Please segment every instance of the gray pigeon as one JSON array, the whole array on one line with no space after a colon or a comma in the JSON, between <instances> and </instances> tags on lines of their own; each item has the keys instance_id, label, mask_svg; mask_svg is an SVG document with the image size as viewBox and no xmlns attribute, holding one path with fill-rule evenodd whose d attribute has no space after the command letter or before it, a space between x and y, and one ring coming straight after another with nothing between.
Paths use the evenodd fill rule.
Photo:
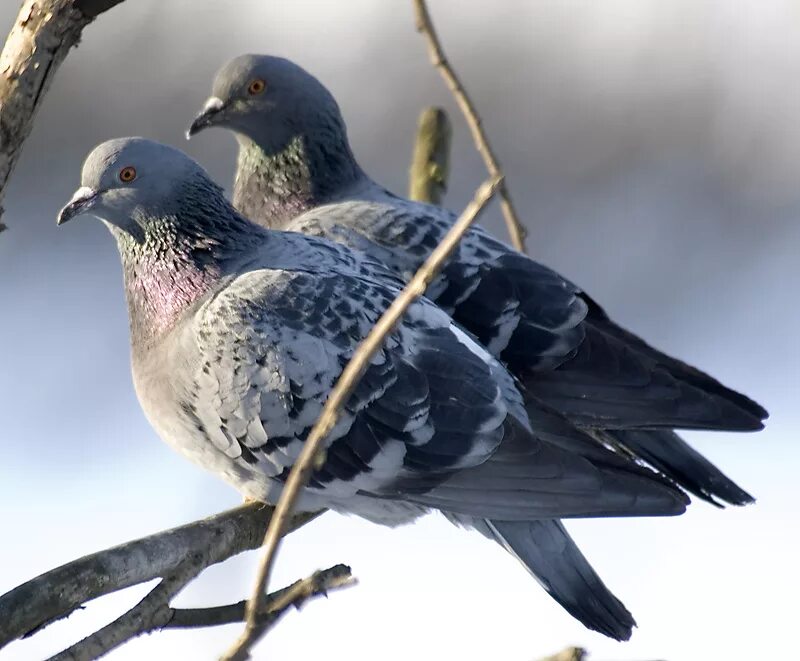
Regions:
<instances>
[{"instance_id":1,"label":"gray pigeon","mask_svg":"<svg viewBox=\"0 0 800 661\"><path fill-rule=\"evenodd\" d=\"M59 224L87 212L100 217L115 237L121 257L130 321L134 386L147 417L162 438L189 459L225 479L246 497L275 504L290 470L332 387L357 346L402 286L389 270L359 253L323 239L260 228L238 214L200 166L178 150L138 137L106 141L91 152L83 166L81 186L59 215ZM301 495L299 510L333 509L387 525L404 524L431 510L439 510L457 524L479 530L517 556L567 610L591 628L618 639L628 639L634 619L596 575L556 518L576 517L674 515L683 512L689 499L665 478L597 444L560 415L524 396L507 370L428 299L415 303L375 356L327 441L327 458Z\"/></svg>"},{"instance_id":2,"label":"gray pigeon","mask_svg":"<svg viewBox=\"0 0 800 661\"><path fill-rule=\"evenodd\" d=\"M703 499L718 505L717 499L740 506L754 499L681 439L671 428L744 431L761 429L767 413L761 406L693 367L668 356L614 323L595 301L568 280L494 238L480 227L470 231L438 280L429 288L428 296L471 332L523 382L528 392L567 416L572 422L591 430L600 440L634 454ZM363 251L407 280L456 220L452 212L395 196L371 180L356 162L349 144L344 122L333 95L315 78L291 61L271 56L245 55L232 60L219 71L213 84L213 93L189 129L188 136L212 125L232 129L240 146L234 188L234 205L249 218L265 227L284 228L330 239Z\"/></svg>"}]
</instances>

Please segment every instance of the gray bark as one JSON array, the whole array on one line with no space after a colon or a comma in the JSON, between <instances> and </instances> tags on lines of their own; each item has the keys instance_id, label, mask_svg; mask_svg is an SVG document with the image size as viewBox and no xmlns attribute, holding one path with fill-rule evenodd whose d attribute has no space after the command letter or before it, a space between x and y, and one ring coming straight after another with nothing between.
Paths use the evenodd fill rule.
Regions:
<instances>
[{"instance_id":1,"label":"gray bark","mask_svg":"<svg viewBox=\"0 0 800 661\"><path fill-rule=\"evenodd\" d=\"M170 576L180 568L188 557L197 554L203 567L219 563L237 554L260 547L273 509L257 503L250 503L205 519L89 555L52 570L0 596L0 648L70 614L84 603L101 596L157 578ZM316 514L294 517L290 527L293 531Z\"/></svg>"},{"instance_id":2,"label":"gray bark","mask_svg":"<svg viewBox=\"0 0 800 661\"><path fill-rule=\"evenodd\" d=\"M97 16L124 0L24 0L0 56L0 220L3 213L2 203L7 184L20 155L22 147L32 128L35 116L58 68L71 48L78 43L83 29ZM0 231L6 228L0 221Z\"/></svg>"}]
</instances>

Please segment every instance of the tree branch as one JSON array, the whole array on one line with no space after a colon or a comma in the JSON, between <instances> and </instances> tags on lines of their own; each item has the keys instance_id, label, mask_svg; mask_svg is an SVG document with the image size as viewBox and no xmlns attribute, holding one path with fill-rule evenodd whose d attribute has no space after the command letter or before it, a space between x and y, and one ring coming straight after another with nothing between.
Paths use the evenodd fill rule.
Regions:
<instances>
[{"instance_id":1,"label":"tree branch","mask_svg":"<svg viewBox=\"0 0 800 661\"><path fill-rule=\"evenodd\" d=\"M163 627L169 620L170 614L169 601L203 570L208 564L200 552L196 552L187 559L169 576L165 578L134 607L106 626L62 652L51 657L49 661L89 661L99 658L125 642L144 633Z\"/></svg>"},{"instance_id":2,"label":"tree branch","mask_svg":"<svg viewBox=\"0 0 800 661\"><path fill-rule=\"evenodd\" d=\"M15 640L31 635L54 621L66 617L86 602L101 596L157 578L176 575L187 557L199 554L204 568L222 562L239 553L259 547L274 508L256 503L249 503L214 516L89 555L52 570L0 596L0 648ZM318 514L302 514L293 518L288 529L295 530Z\"/></svg>"},{"instance_id":3,"label":"tree branch","mask_svg":"<svg viewBox=\"0 0 800 661\"><path fill-rule=\"evenodd\" d=\"M325 570L320 571L287 587L270 594L267 598L264 618L270 618L273 624L290 606L301 607L304 601L315 596L325 596L327 591L350 586L356 583L349 567L340 564ZM243 600L234 604L206 608L184 609L172 609L172 616L163 628L198 628L223 625L244 621L247 601Z\"/></svg>"},{"instance_id":4,"label":"tree branch","mask_svg":"<svg viewBox=\"0 0 800 661\"><path fill-rule=\"evenodd\" d=\"M21 152L22 147L32 128L35 115L48 89L54 74L65 58L70 48L78 43L83 29L97 16L124 0L24 0L0 55L0 219L3 213L2 204L6 187ZM0 221L0 231L6 228Z\"/></svg>"},{"instance_id":5,"label":"tree branch","mask_svg":"<svg viewBox=\"0 0 800 661\"><path fill-rule=\"evenodd\" d=\"M301 491L307 483L313 471L324 462L323 441L338 420L339 411L349 398L372 357L411 304L423 295L428 285L435 277L458 243L502 183L502 178L492 178L479 187L473 199L444 238L384 313L354 353L331 392L320 416L309 434L301 452L290 472L264 539L256 583L247 607L247 620L244 632L222 658L226 661L239 661L249 658L249 651L263 634L256 615L262 610L271 569L285 528Z\"/></svg>"},{"instance_id":6,"label":"tree branch","mask_svg":"<svg viewBox=\"0 0 800 661\"><path fill-rule=\"evenodd\" d=\"M449 174L449 161L452 130L448 116L444 109L436 107L428 107L420 114L409 176L409 197L414 200L439 205L446 191Z\"/></svg>"},{"instance_id":7,"label":"tree branch","mask_svg":"<svg viewBox=\"0 0 800 661\"><path fill-rule=\"evenodd\" d=\"M471 132L477 149L484 161L491 177L503 179L503 173L482 126L482 121L474 105L448 60L444 52L428 12L425 0L412 0L414 5L416 30L423 35L427 42L431 63L439 71L455 98L466 120ZM513 245L518 251L525 252L525 240L527 233L517 215L504 179L498 191L501 198L501 207Z\"/></svg>"},{"instance_id":8,"label":"tree branch","mask_svg":"<svg viewBox=\"0 0 800 661\"><path fill-rule=\"evenodd\" d=\"M203 558L197 554L185 561L175 574L162 581L132 609L113 622L66 650L52 657L49 661L89 661L104 655L132 638L164 628L182 628L215 626L243 620L246 601L226 606L203 609L174 609L169 606L169 601L205 568ZM265 610L259 616L259 623L267 630L271 629L291 607L300 608L308 600L317 596L326 596L328 591L345 587L355 583L349 567L341 564L318 572L266 597Z\"/></svg>"}]
</instances>

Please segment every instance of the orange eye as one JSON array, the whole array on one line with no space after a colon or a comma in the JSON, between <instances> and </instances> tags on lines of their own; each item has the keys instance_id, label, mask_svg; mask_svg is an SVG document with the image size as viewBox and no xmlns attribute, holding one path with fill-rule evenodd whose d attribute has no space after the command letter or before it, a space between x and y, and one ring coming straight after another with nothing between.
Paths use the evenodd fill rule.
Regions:
<instances>
[{"instance_id":1,"label":"orange eye","mask_svg":"<svg viewBox=\"0 0 800 661\"><path fill-rule=\"evenodd\" d=\"M264 80L260 79L253 79L249 84L247 90L250 95L257 95L262 93L266 89L266 84Z\"/></svg>"},{"instance_id":2,"label":"orange eye","mask_svg":"<svg viewBox=\"0 0 800 661\"><path fill-rule=\"evenodd\" d=\"M119 175L119 179L124 183L129 183L133 181L136 177L136 172L135 168L131 166L127 166L120 171Z\"/></svg>"}]
</instances>

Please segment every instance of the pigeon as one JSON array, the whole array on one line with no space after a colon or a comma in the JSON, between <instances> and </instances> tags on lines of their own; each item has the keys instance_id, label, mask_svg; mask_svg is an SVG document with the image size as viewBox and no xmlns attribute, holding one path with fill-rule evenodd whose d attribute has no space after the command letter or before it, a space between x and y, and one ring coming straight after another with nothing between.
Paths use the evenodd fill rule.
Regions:
<instances>
[{"instance_id":1,"label":"pigeon","mask_svg":"<svg viewBox=\"0 0 800 661\"><path fill-rule=\"evenodd\" d=\"M180 150L141 138L120 138L97 145L83 165L80 187L57 217L60 225L83 213L100 217L115 238L121 258L130 324L132 371L136 394L150 423L164 441L193 462L224 479L247 498L274 504L332 387L358 345L403 286L391 270L362 254L325 239L258 227L238 213L203 169ZM485 349L435 304L423 297L413 304L371 361L326 442L326 457L300 495L299 511L330 509L389 526L405 524L434 509L456 524L478 530L517 557L563 607L589 627L616 639L628 639L635 621L625 607L603 584L557 519L579 517L678 515L689 503L685 493L661 475L602 446L555 411L523 394L524 387Z\"/></svg>"},{"instance_id":2,"label":"pigeon","mask_svg":"<svg viewBox=\"0 0 800 661\"><path fill-rule=\"evenodd\" d=\"M767 413L762 406L697 369L654 348L614 322L586 292L557 273L509 247L479 227L472 228L427 295L509 367L530 393L591 432L598 440L644 461L699 497L717 506L749 504L755 500L676 434L674 428L739 431L761 430ZM345 123L334 97L315 77L288 59L262 55L243 55L224 65L214 78L212 94L188 130L187 138L212 125L232 130L239 146L232 201L238 210L257 224L326 238L362 251L407 281L455 222L456 216L448 210L398 197L374 182L357 163L348 140Z\"/></svg>"}]
</instances>

